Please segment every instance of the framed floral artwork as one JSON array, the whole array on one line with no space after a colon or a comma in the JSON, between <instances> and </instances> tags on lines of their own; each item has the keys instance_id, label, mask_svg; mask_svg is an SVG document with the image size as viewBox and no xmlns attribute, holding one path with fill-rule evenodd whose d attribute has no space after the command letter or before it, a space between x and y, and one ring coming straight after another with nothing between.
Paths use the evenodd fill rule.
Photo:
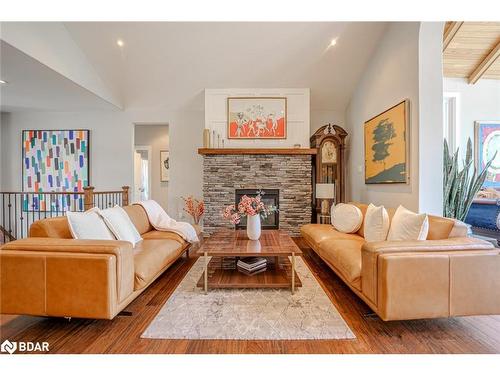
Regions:
<instances>
[{"instance_id":1,"label":"framed floral artwork","mask_svg":"<svg viewBox=\"0 0 500 375\"><path fill-rule=\"evenodd\" d=\"M286 139L287 135L287 97L229 97L227 100L227 137L230 139Z\"/></svg>"}]
</instances>

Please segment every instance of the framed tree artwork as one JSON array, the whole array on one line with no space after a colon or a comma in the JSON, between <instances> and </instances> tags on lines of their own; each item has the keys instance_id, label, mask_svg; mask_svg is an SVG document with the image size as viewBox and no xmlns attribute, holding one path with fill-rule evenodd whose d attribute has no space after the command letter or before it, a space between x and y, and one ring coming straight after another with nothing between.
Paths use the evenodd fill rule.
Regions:
<instances>
[{"instance_id":1,"label":"framed tree artwork","mask_svg":"<svg viewBox=\"0 0 500 375\"><path fill-rule=\"evenodd\" d=\"M229 97L227 100L227 139L285 139L287 136L287 97Z\"/></svg>"},{"instance_id":2,"label":"framed tree artwork","mask_svg":"<svg viewBox=\"0 0 500 375\"><path fill-rule=\"evenodd\" d=\"M170 167L169 156L169 151L165 150L161 150L160 153L160 181L163 182L168 182L169 180L169 171Z\"/></svg>"},{"instance_id":3,"label":"framed tree artwork","mask_svg":"<svg viewBox=\"0 0 500 375\"><path fill-rule=\"evenodd\" d=\"M475 121L475 166L479 173L481 172L488 161L495 157L488 170L483 186L493 188L500 188L500 120L496 121Z\"/></svg>"},{"instance_id":4,"label":"framed tree artwork","mask_svg":"<svg viewBox=\"0 0 500 375\"><path fill-rule=\"evenodd\" d=\"M372 184L409 183L409 101L405 100L392 107L365 122L364 127L365 167L365 184Z\"/></svg>"}]
</instances>

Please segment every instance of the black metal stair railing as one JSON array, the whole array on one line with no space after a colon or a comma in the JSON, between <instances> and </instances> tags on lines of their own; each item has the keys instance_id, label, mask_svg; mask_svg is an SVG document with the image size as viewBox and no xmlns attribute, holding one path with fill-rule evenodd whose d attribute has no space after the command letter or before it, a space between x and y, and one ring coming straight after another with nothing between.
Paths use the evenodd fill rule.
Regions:
<instances>
[{"instance_id":1,"label":"black metal stair railing","mask_svg":"<svg viewBox=\"0 0 500 375\"><path fill-rule=\"evenodd\" d=\"M18 239L28 237L29 232L29 228L35 221L43 219L65 215L67 211L84 211L94 207L98 207L102 209L108 208L117 205L123 206L128 205L129 200L128 195L128 187L124 186L122 190L112 191L94 192L94 187L87 187L81 192L0 192L0 243L4 243Z\"/></svg>"}]
</instances>

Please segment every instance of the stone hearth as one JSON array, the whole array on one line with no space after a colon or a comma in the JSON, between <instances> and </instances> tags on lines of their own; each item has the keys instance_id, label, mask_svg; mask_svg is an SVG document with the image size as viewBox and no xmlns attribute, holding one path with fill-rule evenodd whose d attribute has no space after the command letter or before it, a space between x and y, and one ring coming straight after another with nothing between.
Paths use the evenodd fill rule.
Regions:
<instances>
[{"instance_id":1,"label":"stone hearth","mask_svg":"<svg viewBox=\"0 0 500 375\"><path fill-rule=\"evenodd\" d=\"M206 206L206 212L204 218L204 231L209 234L222 227L233 228L232 224L222 218L222 213L224 206L234 203L235 189L280 189L279 205L280 209L279 222L280 229L286 230L291 236L300 236L300 226L311 222L311 205L312 195L311 178L312 168L311 155L286 155L272 154L268 155L228 154L224 155L203 155L203 193Z\"/></svg>"}]
</instances>

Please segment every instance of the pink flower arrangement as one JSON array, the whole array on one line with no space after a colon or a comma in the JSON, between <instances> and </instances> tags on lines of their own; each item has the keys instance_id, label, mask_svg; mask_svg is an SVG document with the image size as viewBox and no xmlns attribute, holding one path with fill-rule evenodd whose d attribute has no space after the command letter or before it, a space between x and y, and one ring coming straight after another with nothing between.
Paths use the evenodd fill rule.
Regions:
<instances>
[{"instance_id":1,"label":"pink flower arrangement","mask_svg":"<svg viewBox=\"0 0 500 375\"><path fill-rule=\"evenodd\" d=\"M193 217L193 220L195 224L199 224L201 217L204 213L205 212L205 208L204 201L202 200L198 200L192 197L193 196L189 196L186 198L182 197L185 203L184 210L187 213Z\"/></svg>"},{"instance_id":2,"label":"pink flower arrangement","mask_svg":"<svg viewBox=\"0 0 500 375\"><path fill-rule=\"evenodd\" d=\"M250 197L246 195L243 196L237 206L237 207L233 204L225 207L222 214L224 218L228 220L235 225L240 223L242 216L253 216L259 214L262 218L266 218L270 214L277 211L277 207L266 205L262 200L262 195L265 194L261 191L258 191L258 195L254 197Z\"/></svg>"}]
</instances>

